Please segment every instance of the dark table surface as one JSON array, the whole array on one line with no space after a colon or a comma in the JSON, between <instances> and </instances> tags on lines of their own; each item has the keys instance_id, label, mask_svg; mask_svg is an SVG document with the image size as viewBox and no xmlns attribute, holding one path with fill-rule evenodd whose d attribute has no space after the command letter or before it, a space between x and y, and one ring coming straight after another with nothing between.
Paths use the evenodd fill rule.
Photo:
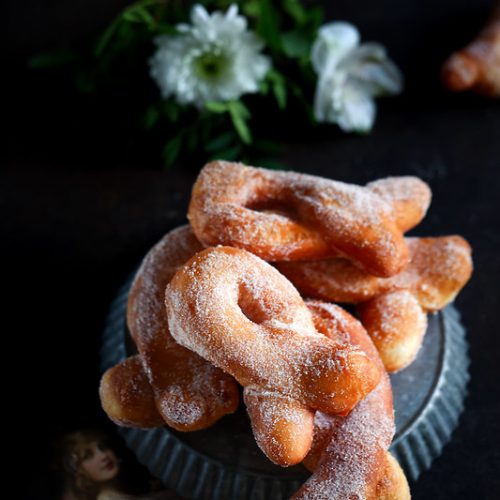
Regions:
<instances>
[{"instance_id":1,"label":"dark table surface","mask_svg":"<svg viewBox=\"0 0 500 500\"><path fill-rule=\"evenodd\" d=\"M170 228L183 222L195 172L163 171L153 169L146 152L143 166L137 149L129 162L117 151L118 135L110 133L109 142L98 141L90 123L100 121L97 107L82 110L83 104L73 95L57 96L57 88L52 90L50 77L42 76L29 100L31 112L23 105L21 114L9 114L13 124L2 159L7 168L0 178L0 206L3 222L2 252L7 299L3 332L8 341L3 362L15 362L4 379L9 422L3 430L17 441L10 458L21 477L21 497L52 498L48 461L51 441L63 430L90 424L107 425L98 401L100 335L109 305L116 291L147 249ZM412 233L418 235L462 234L473 245L475 269L473 278L456 301L468 333L471 362L471 378L465 411L450 443L428 471L412 486L413 499L492 499L500 497L500 402L498 384L500 373L500 336L498 330L500 259L500 103L472 96L448 96L431 83L422 96L416 83L411 81L407 95L382 107L374 132L366 138L335 134L331 137L284 145L283 160L290 168L359 184L386 175L418 175L430 184L434 198L427 218ZM64 130L69 104L77 106L83 119L69 124L71 134ZM12 63L20 90L12 95L19 97L27 88L25 72ZM481 17L476 3L458 2L463 19L468 7L474 19ZM448 44L461 44L475 27L469 27ZM368 24L374 12L359 20ZM424 58L417 49L416 65ZM444 19L444 9L438 10L438 19ZM54 115L48 115L50 98ZM483 12L491 2L482 2ZM39 114L45 113L45 128ZM348 4L341 3L344 14Z\"/></svg>"}]
</instances>

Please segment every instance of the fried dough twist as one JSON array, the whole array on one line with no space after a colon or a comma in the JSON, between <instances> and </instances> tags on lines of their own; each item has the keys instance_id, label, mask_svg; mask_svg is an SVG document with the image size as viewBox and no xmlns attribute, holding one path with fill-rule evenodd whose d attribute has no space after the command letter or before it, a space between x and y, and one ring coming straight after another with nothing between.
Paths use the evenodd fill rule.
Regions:
<instances>
[{"instance_id":1,"label":"fried dough twist","mask_svg":"<svg viewBox=\"0 0 500 500\"><path fill-rule=\"evenodd\" d=\"M470 89L480 94L490 97L500 97L500 2L497 2L492 14L484 27L476 38L464 48L452 54L445 63L442 69L441 77L444 84L450 90L458 92Z\"/></svg>"},{"instance_id":2,"label":"fried dough twist","mask_svg":"<svg viewBox=\"0 0 500 500\"><path fill-rule=\"evenodd\" d=\"M314 470L313 474L293 497L294 500L315 498L320 499L343 499L352 498L405 500L410 498L408 485L404 474L397 463L388 452L395 430L392 394L390 382L375 348L362 325L350 315L338 306L315 301L308 303L319 331L338 342L344 342L362 349L377 366L383 375L377 387L369 394L345 417L330 415L316 411L314 439L312 447L304 463L309 469Z\"/></svg>"},{"instance_id":3,"label":"fried dough twist","mask_svg":"<svg viewBox=\"0 0 500 500\"><path fill-rule=\"evenodd\" d=\"M410 251L410 262L404 270L396 275L386 279L373 276L361 270L345 259L337 258L319 261L275 263L276 267L306 296L334 302L357 304L362 322L374 341L388 371L396 371L408 365L416 356L426 329L427 321L425 313L440 310L450 303L470 278L472 271L471 249L468 243L458 235L433 238L406 238L406 243Z\"/></svg>"},{"instance_id":4,"label":"fried dough twist","mask_svg":"<svg viewBox=\"0 0 500 500\"><path fill-rule=\"evenodd\" d=\"M425 214L430 202L430 190L424 182L414 177L397 177L380 180L363 187L304 174L272 171L229 162L217 161L208 164L203 168L193 188L188 217L198 239L207 246L221 244L245 249L268 261L318 259L338 255L345 256L358 266L377 276L390 276L400 271L407 263L408 253L402 234L417 224Z\"/></svg>"},{"instance_id":5,"label":"fried dough twist","mask_svg":"<svg viewBox=\"0 0 500 500\"><path fill-rule=\"evenodd\" d=\"M234 379L193 352L175 342L169 332L164 304L164 290L178 268L202 248L187 225L169 232L145 257L132 285L129 295L127 314L128 327L139 352L144 374L137 373L141 370L136 360L132 363L138 377L146 376L150 383L157 409L166 424L180 431L191 431L207 428L224 415L235 411L239 401L238 387ZM110 418L120 425L143 426L156 426L158 422L156 418L146 419L139 408L130 408L134 395L135 378L129 378L129 384L117 384L118 380L130 376L131 361L127 360L103 374L100 391L102 405Z\"/></svg>"},{"instance_id":6,"label":"fried dough twist","mask_svg":"<svg viewBox=\"0 0 500 500\"><path fill-rule=\"evenodd\" d=\"M166 302L170 332L177 342L192 350L233 376L245 387L245 400L274 393L294 411L302 412L301 444L297 450L291 442L291 451L285 441L289 431L282 433L281 448L259 444L272 460L286 466L301 460L307 451L313 420L308 418L307 409L314 410L319 409L336 414L349 412L355 404L373 389L380 379L380 373L374 364L362 351L347 345L339 345L318 332L315 327L309 310L294 287L276 269L257 257L243 250L227 247L215 247L200 252L176 273L166 290ZM255 423L259 420L259 413L248 412ZM280 429L272 437L280 440Z\"/></svg>"}]
</instances>

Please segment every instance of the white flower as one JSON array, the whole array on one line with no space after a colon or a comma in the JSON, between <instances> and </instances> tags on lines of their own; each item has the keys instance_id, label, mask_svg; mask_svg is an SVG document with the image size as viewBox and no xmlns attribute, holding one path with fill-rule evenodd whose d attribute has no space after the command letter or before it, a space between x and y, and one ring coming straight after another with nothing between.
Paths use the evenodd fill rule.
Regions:
<instances>
[{"instance_id":1,"label":"white flower","mask_svg":"<svg viewBox=\"0 0 500 500\"><path fill-rule=\"evenodd\" d=\"M403 78L397 67L388 58L383 46L373 43L360 44L360 36L358 30L351 24L344 22L334 22L321 27L311 52L311 60L318 77L314 106L314 113L317 121L336 123L345 131L367 132L371 129L375 120L376 108L374 98L381 95L396 94L402 91Z\"/></svg>"},{"instance_id":2,"label":"white flower","mask_svg":"<svg viewBox=\"0 0 500 500\"><path fill-rule=\"evenodd\" d=\"M177 26L179 34L172 36L160 36L155 41L159 48L150 61L150 74L159 86L162 96L166 98L173 96L179 104L195 104L201 108L206 101L225 101L237 99L243 94L256 92L259 84L271 66L270 59L260 53L264 44L255 34L247 29L246 19L238 14L238 8L233 3L225 14L217 11L209 15L202 5L195 5L191 12L191 24L181 24Z\"/></svg>"}]
</instances>

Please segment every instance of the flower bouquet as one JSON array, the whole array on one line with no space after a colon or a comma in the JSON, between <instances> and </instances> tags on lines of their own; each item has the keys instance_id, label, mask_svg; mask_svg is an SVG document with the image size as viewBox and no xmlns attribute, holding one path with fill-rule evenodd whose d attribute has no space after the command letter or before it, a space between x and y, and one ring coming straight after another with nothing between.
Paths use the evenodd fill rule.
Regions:
<instances>
[{"instance_id":1,"label":"flower bouquet","mask_svg":"<svg viewBox=\"0 0 500 500\"><path fill-rule=\"evenodd\" d=\"M191 163L200 164L213 158L243 161L269 167L280 166L276 159L281 144L287 137L302 136L322 122L335 124L346 132L368 133L373 126L376 114L375 97L401 92L403 79L398 69L389 59L383 46L375 43L360 43L360 34L352 24L339 21L323 24L323 10L313 3L296 0L247 0L241 1L207 0L190 7L186 2L163 0L139 0L124 9L103 33L85 57L80 53L43 54L31 60L31 66L43 66L49 63L70 62L74 65L77 84L85 92L93 91L101 85L120 86L131 72L138 73L148 82L147 90L132 98L143 101L142 128L157 135L163 144L163 162L166 167Z\"/></svg>"}]
</instances>

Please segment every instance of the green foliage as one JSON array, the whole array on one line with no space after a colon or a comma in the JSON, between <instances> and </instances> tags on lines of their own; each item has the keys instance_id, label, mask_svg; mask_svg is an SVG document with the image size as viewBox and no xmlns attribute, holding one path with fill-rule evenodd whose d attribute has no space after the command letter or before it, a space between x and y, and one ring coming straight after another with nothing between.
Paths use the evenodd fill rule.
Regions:
<instances>
[{"instance_id":1,"label":"green foliage","mask_svg":"<svg viewBox=\"0 0 500 500\"><path fill-rule=\"evenodd\" d=\"M67 49L37 55L27 62L30 68L46 68L66 65L74 71L76 88L85 93L98 92L103 88L119 88L127 74L143 73L143 81L154 90L134 96L144 111L135 119L144 132L165 138L163 148L163 163L167 167L189 162L194 157L208 160L216 158L247 161L273 168L284 168L276 159L280 149L274 132L280 129L280 124L291 119L306 126L313 122L311 105L315 81L310 65L310 51L323 17L322 9L304 0L198 0L208 11L225 10L232 4L237 4L240 12L247 18L249 27L259 35L265 44L265 51L272 60L272 67L260 83L258 93L227 102L212 101L204 103L202 109L177 103L174 98L161 99L148 74L147 61L154 51L153 39L159 35L177 36L177 24L189 22L189 7L193 4L179 0L139 0L125 7L94 42L89 45L87 52Z\"/></svg>"}]
</instances>

